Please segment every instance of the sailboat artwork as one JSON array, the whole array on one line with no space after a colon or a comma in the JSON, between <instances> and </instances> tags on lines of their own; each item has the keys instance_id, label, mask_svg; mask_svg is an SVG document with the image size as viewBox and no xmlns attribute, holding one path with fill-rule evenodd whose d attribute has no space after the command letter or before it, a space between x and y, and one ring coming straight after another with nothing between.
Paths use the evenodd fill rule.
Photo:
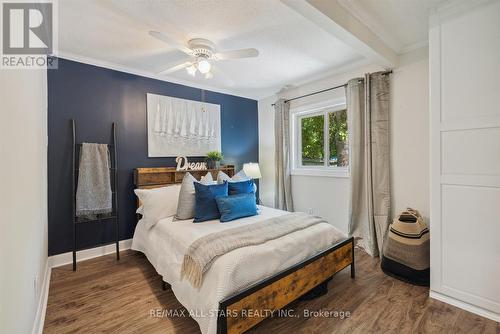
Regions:
<instances>
[{"instance_id":1,"label":"sailboat artwork","mask_svg":"<svg viewBox=\"0 0 500 334\"><path fill-rule=\"evenodd\" d=\"M155 157L198 156L205 156L208 151L221 151L221 128L220 105L147 93L147 100L148 149L148 157Z\"/></svg>"}]
</instances>

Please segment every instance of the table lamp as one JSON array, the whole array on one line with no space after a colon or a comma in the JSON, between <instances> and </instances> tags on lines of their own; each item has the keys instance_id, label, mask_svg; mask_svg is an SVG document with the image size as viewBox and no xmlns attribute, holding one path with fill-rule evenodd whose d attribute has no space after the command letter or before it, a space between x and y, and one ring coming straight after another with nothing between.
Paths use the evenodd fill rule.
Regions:
<instances>
[{"instance_id":1,"label":"table lamp","mask_svg":"<svg viewBox=\"0 0 500 334\"><path fill-rule=\"evenodd\" d=\"M243 170L246 176L249 178L254 180L255 188L257 191L257 187L255 183L255 179L258 179L262 177L258 163L245 163L243 166ZM260 200L258 196L256 190L256 194L257 198L256 199L258 204L260 204Z\"/></svg>"},{"instance_id":2,"label":"table lamp","mask_svg":"<svg viewBox=\"0 0 500 334\"><path fill-rule=\"evenodd\" d=\"M254 179L258 179L262 177L258 163L245 163L243 166L243 170L245 174L248 178Z\"/></svg>"}]
</instances>

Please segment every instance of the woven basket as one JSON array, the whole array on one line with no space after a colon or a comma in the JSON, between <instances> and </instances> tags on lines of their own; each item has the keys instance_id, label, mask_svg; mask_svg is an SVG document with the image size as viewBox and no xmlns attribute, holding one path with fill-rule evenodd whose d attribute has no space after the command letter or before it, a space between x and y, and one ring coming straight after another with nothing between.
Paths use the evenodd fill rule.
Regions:
<instances>
[{"instance_id":1,"label":"woven basket","mask_svg":"<svg viewBox=\"0 0 500 334\"><path fill-rule=\"evenodd\" d=\"M388 235L384 243L381 265L382 270L387 274L403 281L417 285L428 286L430 281L429 250L429 230L418 211L408 207L407 210L398 215L390 226Z\"/></svg>"}]
</instances>

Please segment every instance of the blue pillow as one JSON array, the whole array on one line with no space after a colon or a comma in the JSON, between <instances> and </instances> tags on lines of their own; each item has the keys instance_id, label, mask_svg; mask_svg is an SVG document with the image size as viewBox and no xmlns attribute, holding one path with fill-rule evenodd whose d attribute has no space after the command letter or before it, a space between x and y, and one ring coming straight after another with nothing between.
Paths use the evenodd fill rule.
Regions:
<instances>
[{"instance_id":1,"label":"blue pillow","mask_svg":"<svg viewBox=\"0 0 500 334\"><path fill-rule=\"evenodd\" d=\"M233 182L229 182L228 187L228 191L229 195L242 194L253 193L255 192L254 185L254 181L252 180L244 180L246 181Z\"/></svg>"},{"instance_id":2,"label":"blue pillow","mask_svg":"<svg viewBox=\"0 0 500 334\"><path fill-rule=\"evenodd\" d=\"M195 213L194 222L201 222L209 220L218 219L220 215L217 204L215 199L220 196L228 196L228 183L207 185L196 182L194 183L195 189Z\"/></svg>"},{"instance_id":3,"label":"blue pillow","mask_svg":"<svg viewBox=\"0 0 500 334\"><path fill-rule=\"evenodd\" d=\"M245 217L252 216L257 214L256 198L254 193L239 194L216 198L217 205L220 213L220 222L226 222L240 218Z\"/></svg>"}]
</instances>

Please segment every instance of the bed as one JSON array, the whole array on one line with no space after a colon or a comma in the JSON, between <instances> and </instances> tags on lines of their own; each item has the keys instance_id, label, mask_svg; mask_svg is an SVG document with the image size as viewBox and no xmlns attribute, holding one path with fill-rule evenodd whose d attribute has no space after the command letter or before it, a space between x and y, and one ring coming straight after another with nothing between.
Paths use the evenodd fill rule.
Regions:
<instances>
[{"instance_id":1,"label":"bed","mask_svg":"<svg viewBox=\"0 0 500 334\"><path fill-rule=\"evenodd\" d=\"M256 216L243 218L223 224L216 220L193 224L192 219L173 221L173 217L161 219L155 226L148 230L139 219L133 238L132 249L142 252L165 282L169 284L176 297L198 323L203 334L228 333L243 333L263 320L270 314L268 310L278 310L329 280L335 273L349 266L354 278L354 243L352 238L347 238L327 223L320 223L259 245L238 248L217 258L203 277L203 283L199 289L193 287L188 281L180 279L180 271L184 255L189 246L197 239L212 233L254 223L287 214L287 212L266 207L260 206L261 213ZM181 182L184 173L171 168L137 168L134 173L135 186L139 188L149 188L160 187ZM224 170L229 175L234 174L234 170L231 166ZM195 173L198 179L202 173Z\"/></svg>"}]
</instances>

